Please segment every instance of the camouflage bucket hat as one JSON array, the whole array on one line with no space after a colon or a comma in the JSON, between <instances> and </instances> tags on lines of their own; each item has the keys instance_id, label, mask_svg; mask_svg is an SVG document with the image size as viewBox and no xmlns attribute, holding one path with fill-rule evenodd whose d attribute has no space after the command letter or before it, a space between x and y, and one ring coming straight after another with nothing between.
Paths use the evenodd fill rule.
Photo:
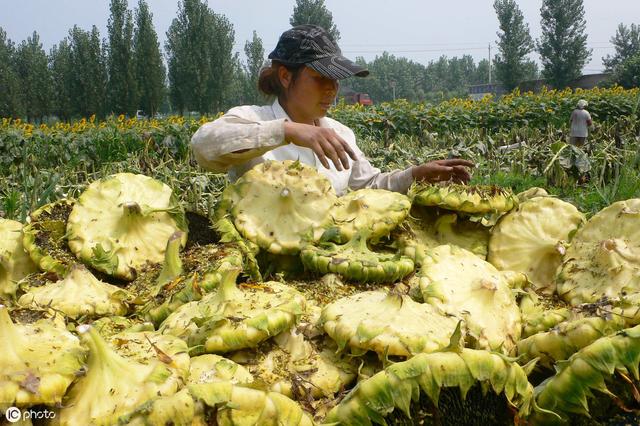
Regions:
<instances>
[{"instance_id":1,"label":"camouflage bucket hat","mask_svg":"<svg viewBox=\"0 0 640 426\"><path fill-rule=\"evenodd\" d=\"M321 27L314 25L300 25L287 30L281 35L276 47L269 55L269 59L276 60L286 65L298 65L303 64L323 75L334 80L339 80L354 76L364 77L370 74L368 70L343 56L339 48L328 32Z\"/></svg>"}]
</instances>

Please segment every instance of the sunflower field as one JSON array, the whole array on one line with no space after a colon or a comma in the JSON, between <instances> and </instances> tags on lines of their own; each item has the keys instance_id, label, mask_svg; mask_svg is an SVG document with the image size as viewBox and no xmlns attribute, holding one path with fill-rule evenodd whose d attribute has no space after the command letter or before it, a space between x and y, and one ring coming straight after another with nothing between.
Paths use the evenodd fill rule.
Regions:
<instances>
[{"instance_id":1,"label":"sunflower field","mask_svg":"<svg viewBox=\"0 0 640 426\"><path fill-rule=\"evenodd\" d=\"M514 93L497 100L487 97L480 101L455 99L435 105L409 103L403 100L368 107L339 104L329 112L332 117L351 127L357 135L359 145L372 162L384 171L438 158L462 157L474 160L478 166L474 174L474 183L494 183L518 188L535 184L548 186L558 195L567 197L587 211L594 212L618 199L632 197L638 186L640 90L610 89L547 91L539 93ZM138 120L120 115L98 122L94 116L70 122L37 125L3 117L0 127L0 216L24 220L29 212L46 203L63 196L73 196L89 181L112 173L127 171L152 175L177 189L190 209L204 213L214 204L227 179L224 175L208 173L198 167L189 150L189 139L201 124L217 117L188 118L175 116L160 120ZM568 145L568 118L578 99L586 99L595 124L586 149L580 150ZM589 182L576 190L579 178L589 175Z\"/></svg>"}]
</instances>

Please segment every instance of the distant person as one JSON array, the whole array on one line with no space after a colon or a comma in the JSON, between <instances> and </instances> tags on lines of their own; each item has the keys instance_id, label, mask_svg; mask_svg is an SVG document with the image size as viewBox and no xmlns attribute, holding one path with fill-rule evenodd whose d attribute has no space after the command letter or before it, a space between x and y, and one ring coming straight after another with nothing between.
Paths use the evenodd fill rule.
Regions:
<instances>
[{"instance_id":1,"label":"distant person","mask_svg":"<svg viewBox=\"0 0 640 426\"><path fill-rule=\"evenodd\" d=\"M269 57L272 65L260 71L258 87L263 93L276 97L274 103L263 106L242 106L234 107L217 120L203 124L192 137L191 144L196 159L203 168L215 172L227 172L231 182L259 163L269 160L296 160L314 167L329 179L338 194L343 194L349 189L378 188L405 193L414 180L430 182L447 181L468 182L470 178L469 168L475 166L472 162L460 159L446 159L426 162L406 169L383 172L372 165L357 146L354 132L348 127L325 115L336 99L340 80L354 76L367 76L367 70L343 56L337 44L323 28L312 25L300 25L284 32Z\"/></svg>"},{"instance_id":2,"label":"distant person","mask_svg":"<svg viewBox=\"0 0 640 426\"><path fill-rule=\"evenodd\" d=\"M592 119L590 113L585 109L588 104L586 100L580 99L577 104L577 108L573 110L570 119L571 128L570 135L570 144L581 148L583 147L588 136L588 131L592 124Z\"/></svg>"}]
</instances>

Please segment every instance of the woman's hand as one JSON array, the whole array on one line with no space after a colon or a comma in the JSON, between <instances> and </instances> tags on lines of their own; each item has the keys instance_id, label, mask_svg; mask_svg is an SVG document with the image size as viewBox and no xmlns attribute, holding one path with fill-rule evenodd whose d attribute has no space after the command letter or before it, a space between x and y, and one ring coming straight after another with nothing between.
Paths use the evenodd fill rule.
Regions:
<instances>
[{"instance_id":1,"label":"woman's hand","mask_svg":"<svg viewBox=\"0 0 640 426\"><path fill-rule=\"evenodd\" d=\"M337 170L349 169L348 157L350 157L355 161L356 155L346 141L337 134L334 129L314 126L295 122L285 121L285 140L299 146L312 149L325 168L330 168L328 158L333 162Z\"/></svg>"},{"instance_id":2,"label":"woman's hand","mask_svg":"<svg viewBox=\"0 0 640 426\"><path fill-rule=\"evenodd\" d=\"M474 163L468 160L456 159L449 159L447 160L438 160L429 162L413 167L412 172L414 178L418 181L425 181L431 183L450 180L457 183L468 183L471 178L471 175L468 169L474 167Z\"/></svg>"}]
</instances>

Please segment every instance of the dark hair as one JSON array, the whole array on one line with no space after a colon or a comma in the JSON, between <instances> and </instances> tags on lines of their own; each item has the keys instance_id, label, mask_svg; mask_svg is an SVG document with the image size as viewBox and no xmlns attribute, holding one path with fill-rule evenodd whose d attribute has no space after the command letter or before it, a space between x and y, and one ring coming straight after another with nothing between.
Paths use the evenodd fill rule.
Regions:
<instances>
[{"instance_id":1,"label":"dark hair","mask_svg":"<svg viewBox=\"0 0 640 426\"><path fill-rule=\"evenodd\" d=\"M271 66L261 69L258 80L258 89L263 93L269 96L286 97L287 90L282 85L278 73L279 67L285 67L288 71L292 73L292 83L293 85L305 65L303 64L289 65L285 65L279 61L273 60Z\"/></svg>"}]
</instances>

